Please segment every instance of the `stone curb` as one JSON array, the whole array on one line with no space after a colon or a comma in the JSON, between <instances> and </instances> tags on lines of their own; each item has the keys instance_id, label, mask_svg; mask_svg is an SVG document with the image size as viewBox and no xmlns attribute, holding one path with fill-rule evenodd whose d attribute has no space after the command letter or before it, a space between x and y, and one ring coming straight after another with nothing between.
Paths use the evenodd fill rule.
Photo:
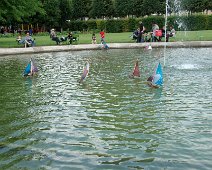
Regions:
<instances>
[{"instance_id":1,"label":"stone curb","mask_svg":"<svg viewBox=\"0 0 212 170\"><path fill-rule=\"evenodd\" d=\"M100 44L83 44L81 45L73 45L53 46L41 46L37 47L21 48L0 48L0 56L10 55L25 54L44 53L54 52L71 51L90 50L100 50L102 49ZM108 43L109 49L128 49L143 48L150 44L154 48L164 48L165 46L168 48L188 48L207 47L212 47L212 41L191 41L187 42L161 42L137 43Z\"/></svg>"}]
</instances>

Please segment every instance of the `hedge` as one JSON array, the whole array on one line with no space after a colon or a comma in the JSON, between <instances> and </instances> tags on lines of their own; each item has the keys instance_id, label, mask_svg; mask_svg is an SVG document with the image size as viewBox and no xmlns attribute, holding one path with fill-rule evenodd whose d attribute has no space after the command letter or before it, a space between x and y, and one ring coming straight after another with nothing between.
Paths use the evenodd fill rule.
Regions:
<instances>
[{"instance_id":1,"label":"hedge","mask_svg":"<svg viewBox=\"0 0 212 170\"><path fill-rule=\"evenodd\" d=\"M101 19L95 20L91 20L83 21L79 20L75 21L72 21L67 24L65 29L67 30L76 31L80 31L97 32L103 29L107 32L131 32L135 30L135 29L139 27L139 22L141 22L141 20L146 28L146 29L150 31L152 26L152 22L156 22L159 26L161 29L165 24L165 20L164 16L148 16L150 17L138 18L129 18L119 19L99 20ZM173 25L176 30L185 30L189 31L206 30L212 30L212 15L189 15L187 16L169 16L167 22L167 26Z\"/></svg>"}]
</instances>

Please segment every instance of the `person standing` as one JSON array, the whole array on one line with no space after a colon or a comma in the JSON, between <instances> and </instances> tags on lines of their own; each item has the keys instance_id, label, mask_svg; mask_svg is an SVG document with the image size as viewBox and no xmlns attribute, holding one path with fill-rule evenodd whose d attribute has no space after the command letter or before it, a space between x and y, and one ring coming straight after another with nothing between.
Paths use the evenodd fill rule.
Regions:
<instances>
[{"instance_id":1,"label":"person standing","mask_svg":"<svg viewBox=\"0 0 212 170\"><path fill-rule=\"evenodd\" d=\"M67 38L68 40L69 38L69 43L72 44L73 40L73 36L72 32L69 32Z\"/></svg>"},{"instance_id":2,"label":"person standing","mask_svg":"<svg viewBox=\"0 0 212 170\"><path fill-rule=\"evenodd\" d=\"M142 41L142 36L145 30L145 28L142 22L140 22L139 31L138 32L137 43L143 42ZM143 39L143 41L144 41L144 40Z\"/></svg>"},{"instance_id":3,"label":"person standing","mask_svg":"<svg viewBox=\"0 0 212 170\"><path fill-rule=\"evenodd\" d=\"M105 34L104 30L101 30L100 34L101 38L101 43L103 44L105 41Z\"/></svg>"}]
</instances>

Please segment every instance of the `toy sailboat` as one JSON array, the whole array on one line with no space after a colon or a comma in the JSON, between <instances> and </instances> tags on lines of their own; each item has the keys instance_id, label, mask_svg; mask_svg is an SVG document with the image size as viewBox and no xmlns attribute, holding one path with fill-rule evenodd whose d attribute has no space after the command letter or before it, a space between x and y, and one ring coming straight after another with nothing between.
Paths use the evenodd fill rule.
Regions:
<instances>
[{"instance_id":1,"label":"toy sailboat","mask_svg":"<svg viewBox=\"0 0 212 170\"><path fill-rule=\"evenodd\" d=\"M152 76L150 76L147 80L148 84L150 87L159 88L161 85L162 87L163 81L163 77L162 68L160 63L159 62L156 66L156 67Z\"/></svg>"},{"instance_id":2,"label":"toy sailboat","mask_svg":"<svg viewBox=\"0 0 212 170\"><path fill-rule=\"evenodd\" d=\"M38 68L37 67L32 59L30 59L30 61L26 67L23 74L25 77L28 76L32 76L38 72Z\"/></svg>"},{"instance_id":3,"label":"toy sailboat","mask_svg":"<svg viewBox=\"0 0 212 170\"><path fill-rule=\"evenodd\" d=\"M140 77L140 73L139 69L138 60L137 60L134 67L133 73L130 75L128 76L131 78Z\"/></svg>"},{"instance_id":4,"label":"toy sailboat","mask_svg":"<svg viewBox=\"0 0 212 170\"><path fill-rule=\"evenodd\" d=\"M152 46L150 44L146 46L145 49L150 50L152 50Z\"/></svg>"},{"instance_id":5,"label":"toy sailboat","mask_svg":"<svg viewBox=\"0 0 212 170\"><path fill-rule=\"evenodd\" d=\"M83 81L87 76L89 72L89 67L90 67L88 62L87 62L85 67L84 68L83 73L79 81L79 83L82 83Z\"/></svg>"}]
</instances>

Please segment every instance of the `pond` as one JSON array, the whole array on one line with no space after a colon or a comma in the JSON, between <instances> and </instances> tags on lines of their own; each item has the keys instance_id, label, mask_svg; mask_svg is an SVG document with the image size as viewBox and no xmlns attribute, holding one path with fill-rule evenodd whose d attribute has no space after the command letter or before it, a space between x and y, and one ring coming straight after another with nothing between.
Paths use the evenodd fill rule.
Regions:
<instances>
[{"instance_id":1,"label":"pond","mask_svg":"<svg viewBox=\"0 0 212 170\"><path fill-rule=\"evenodd\" d=\"M212 83L211 79L212 69L211 48L176 48L174 49L166 49L166 64L163 68L164 78L163 87L156 89L149 88L145 81L153 72L155 65L160 61L163 67L163 49L154 49L150 51L142 49L132 49L64 52L0 57L0 163L0 169L118 169L122 170L129 169L212 169L212 136L211 132L212 126ZM28 78L22 78L23 70L32 56L39 69L38 77ZM141 78L129 79L128 75L132 72L136 58L139 58L139 65L141 73ZM90 62L90 73L82 85L77 82L81 75L86 61Z\"/></svg>"}]
</instances>

